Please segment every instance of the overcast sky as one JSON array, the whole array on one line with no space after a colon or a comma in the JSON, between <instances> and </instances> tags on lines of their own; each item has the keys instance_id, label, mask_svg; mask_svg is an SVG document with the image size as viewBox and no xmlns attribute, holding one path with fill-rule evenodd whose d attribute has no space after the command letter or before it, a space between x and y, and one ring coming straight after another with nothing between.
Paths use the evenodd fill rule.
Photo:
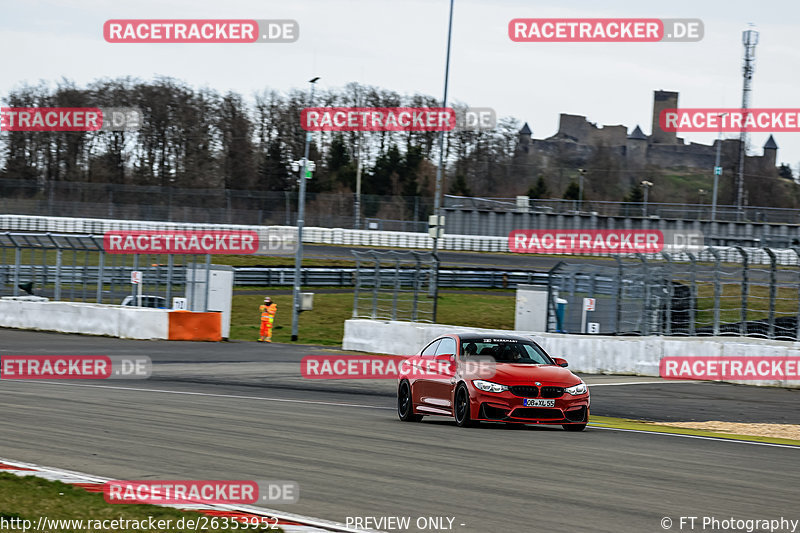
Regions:
<instances>
[{"instance_id":1,"label":"overcast sky","mask_svg":"<svg viewBox=\"0 0 800 533\"><path fill-rule=\"evenodd\" d=\"M598 124L625 124L631 131L638 123L648 135L651 131L652 95L655 89L679 91L679 107L739 107L741 102L741 32L751 22L760 32L751 106L756 107L800 107L800 3L793 1L672 0L668 2L621 1L455 0L450 83L451 98L473 107L493 107L501 117L509 115L529 123L537 139L556 133L559 113L579 114ZM267 87L284 91L304 87L311 76L320 76L319 86L332 89L353 81L406 93L420 92L442 98L449 0L120 0L0 1L0 47L3 51L0 102L9 89L21 84L69 78L80 85L101 77L134 76L145 80L161 74L224 92L232 89L249 97ZM103 41L102 24L111 18L198 18L296 19L300 25L300 40L290 44L110 44ZM520 17L653 18L701 18L705 25L705 39L694 43L514 43L506 34L509 20ZM778 159L797 168L800 161L800 133L777 133ZM751 134L752 153L759 154L768 134ZM711 143L716 134L686 134L688 140Z\"/></svg>"}]
</instances>

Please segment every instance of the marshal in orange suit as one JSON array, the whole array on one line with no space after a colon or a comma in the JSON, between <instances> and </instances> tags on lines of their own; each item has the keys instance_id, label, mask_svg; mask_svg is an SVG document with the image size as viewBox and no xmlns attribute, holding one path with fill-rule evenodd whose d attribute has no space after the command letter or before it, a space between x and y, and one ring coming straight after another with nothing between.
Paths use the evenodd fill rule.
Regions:
<instances>
[{"instance_id":1,"label":"marshal in orange suit","mask_svg":"<svg viewBox=\"0 0 800 533\"><path fill-rule=\"evenodd\" d=\"M273 324L277 309L277 305L268 296L264 298L264 303L259 308L261 315L260 337L259 342L271 342Z\"/></svg>"}]
</instances>

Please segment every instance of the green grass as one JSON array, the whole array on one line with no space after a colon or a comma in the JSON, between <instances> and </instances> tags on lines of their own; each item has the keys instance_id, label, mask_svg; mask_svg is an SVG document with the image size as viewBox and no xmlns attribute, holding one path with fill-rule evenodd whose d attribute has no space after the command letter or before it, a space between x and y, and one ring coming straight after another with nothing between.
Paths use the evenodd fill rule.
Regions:
<instances>
[{"instance_id":1,"label":"green grass","mask_svg":"<svg viewBox=\"0 0 800 533\"><path fill-rule=\"evenodd\" d=\"M167 530L172 532L195 531L194 528L178 529L174 527L180 519L190 520L205 519L203 515L196 512L186 512L166 507L140 504L134 505L110 504L106 503L101 493L90 493L79 487L55 481L51 481L31 476L22 477L7 473L0 473L0 519L7 521L16 518L24 520L30 520L35 528L41 516L49 519L106 520L122 519L135 520L147 520L149 516L157 520L172 520L173 527ZM52 527L45 530L54 533L70 533L89 530L84 523L84 529L75 529L67 527ZM243 529L240 524L239 528L215 529L203 530L208 532L233 531L267 531L266 529ZM134 530L143 533L154 533L166 530L145 528ZM224 525L221 521L209 524L218 526ZM280 531L276 528L268 531Z\"/></svg>"},{"instance_id":2,"label":"green grass","mask_svg":"<svg viewBox=\"0 0 800 533\"><path fill-rule=\"evenodd\" d=\"M720 289L720 323L739 322L741 318L741 306L742 286L738 283L722 283ZM767 319L769 315L769 287L764 285L751 285L748 287L747 320ZM697 314L696 319L698 323L713 323L714 305L714 288L712 283L697 283ZM775 311L776 317L783 315L796 315L798 307L797 288L779 287L776 290Z\"/></svg>"},{"instance_id":3,"label":"green grass","mask_svg":"<svg viewBox=\"0 0 800 533\"><path fill-rule=\"evenodd\" d=\"M514 323L515 301L514 293L510 291L488 291L484 294L440 293L437 322L452 325L499 329L513 329ZM344 321L352 317L353 293L337 294L316 293L314 297L314 310L300 313L298 335L299 340L305 344L341 345ZM273 342L289 342L291 338L291 322L292 296L270 294L270 288L264 288L263 294L255 295L234 294L233 301L230 338L255 341L258 337L260 320L259 306L267 294L271 296L278 306L273 335ZM286 291L286 287L272 289Z\"/></svg>"}]
</instances>

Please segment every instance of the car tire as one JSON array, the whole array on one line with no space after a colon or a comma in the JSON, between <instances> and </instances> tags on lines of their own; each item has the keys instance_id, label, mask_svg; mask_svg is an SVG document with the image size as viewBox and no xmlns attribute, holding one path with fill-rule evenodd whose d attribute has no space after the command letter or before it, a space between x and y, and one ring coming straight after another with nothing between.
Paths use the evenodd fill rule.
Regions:
<instances>
[{"instance_id":1,"label":"car tire","mask_svg":"<svg viewBox=\"0 0 800 533\"><path fill-rule=\"evenodd\" d=\"M457 388L454 395L453 412L456 423L459 427L471 427L477 425L477 422L471 419L470 412L470 402L469 393L467 387L462 383Z\"/></svg>"},{"instance_id":2,"label":"car tire","mask_svg":"<svg viewBox=\"0 0 800 533\"><path fill-rule=\"evenodd\" d=\"M573 432L577 432L582 431L586 428L586 424L563 424L562 426L564 430Z\"/></svg>"},{"instance_id":3,"label":"car tire","mask_svg":"<svg viewBox=\"0 0 800 533\"><path fill-rule=\"evenodd\" d=\"M413 412L413 403L410 385L408 381L402 381L398 387L397 404L397 409L399 420L406 422L419 422L423 417Z\"/></svg>"}]
</instances>

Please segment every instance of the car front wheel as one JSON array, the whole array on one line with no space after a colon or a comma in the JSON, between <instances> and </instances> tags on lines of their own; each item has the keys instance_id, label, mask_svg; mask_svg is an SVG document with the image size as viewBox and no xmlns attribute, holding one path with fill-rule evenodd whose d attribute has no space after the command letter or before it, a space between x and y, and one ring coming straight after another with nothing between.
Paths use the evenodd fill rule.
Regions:
<instances>
[{"instance_id":1,"label":"car front wheel","mask_svg":"<svg viewBox=\"0 0 800 533\"><path fill-rule=\"evenodd\" d=\"M454 397L454 415L456 422L459 427L468 427L476 425L475 421L470 418L470 402L469 393L465 385L461 384L456 390Z\"/></svg>"},{"instance_id":2,"label":"car front wheel","mask_svg":"<svg viewBox=\"0 0 800 533\"><path fill-rule=\"evenodd\" d=\"M422 420L422 416L418 415L413 412L413 404L410 385L407 381L403 381L399 386L398 391L398 402L397 406L398 416L401 421L412 422L417 422Z\"/></svg>"}]
</instances>

